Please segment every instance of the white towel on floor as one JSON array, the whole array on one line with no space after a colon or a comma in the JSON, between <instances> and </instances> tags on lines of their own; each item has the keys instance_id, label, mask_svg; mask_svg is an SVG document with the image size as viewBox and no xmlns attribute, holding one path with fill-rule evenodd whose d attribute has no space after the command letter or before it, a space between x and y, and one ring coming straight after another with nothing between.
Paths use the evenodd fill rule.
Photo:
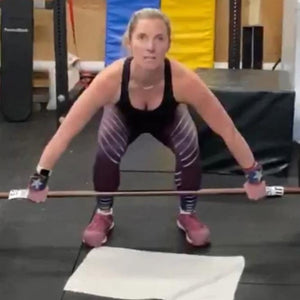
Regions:
<instances>
[{"instance_id":1,"label":"white towel on floor","mask_svg":"<svg viewBox=\"0 0 300 300\"><path fill-rule=\"evenodd\" d=\"M68 280L63 290L106 297L125 299L153 299L180 300L233 300L239 280L244 268L245 262L243 256L225 257L205 256L182 254L153 252L111 247L102 247L91 250L87 256Z\"/></svg>"}]
</instances>

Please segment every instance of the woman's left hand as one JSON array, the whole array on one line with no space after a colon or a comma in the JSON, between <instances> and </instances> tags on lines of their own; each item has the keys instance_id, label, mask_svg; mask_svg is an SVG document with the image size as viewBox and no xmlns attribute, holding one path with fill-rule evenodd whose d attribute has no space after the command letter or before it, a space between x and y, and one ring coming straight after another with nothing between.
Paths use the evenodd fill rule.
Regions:
<instances>
[{"instance_id":1,"label":"woman's left hand","mask_svg":"<svg viewBox=\"0 0 300 300\"><path fill-rule=\"evenodd\" d=\"M265 197L266 195L266 185L265 181L261 181L260 183L249 183L248 181L244 183L244 188L249 199L250 200L257 201Z\"/></svg>"}]
</instances>

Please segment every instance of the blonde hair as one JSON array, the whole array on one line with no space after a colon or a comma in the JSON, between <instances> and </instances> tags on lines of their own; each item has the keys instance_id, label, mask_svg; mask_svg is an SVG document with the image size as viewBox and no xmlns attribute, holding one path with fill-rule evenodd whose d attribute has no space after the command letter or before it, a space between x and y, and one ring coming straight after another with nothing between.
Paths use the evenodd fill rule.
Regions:
<instances>
[{"instance_id":1,"label":"blonde hair","mask_svg":"<svg viewBox=\"0 0 300 300\"><path fill-rule=\"evenodd\" d=\"M152 8L144 8L142 9L137 11L133 13L129 21L125 32L123 36L122 42L123 46L126 46L127 42L131 39L132 34L137 24L140 19L159 19L163 21L166 26L169 40L171 39L171 27L169 18L163 13L158 9Z\"/></svg>"}]
</instances>

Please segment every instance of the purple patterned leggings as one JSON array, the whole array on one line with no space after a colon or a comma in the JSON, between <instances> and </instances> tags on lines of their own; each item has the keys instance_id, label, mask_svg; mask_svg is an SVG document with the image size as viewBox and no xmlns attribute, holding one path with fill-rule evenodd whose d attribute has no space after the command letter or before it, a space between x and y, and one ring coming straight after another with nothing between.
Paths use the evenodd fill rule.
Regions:
<instances>
[{"instance_id":1,"label":"purple patterned leggings","mask_svg":"<svg viewBox=\"0 0 300 300\"><path fill-rule=\"evenodd\" d=\"M94 171L93 176L95 191L117 191L120 181L120 169L119 167L122 156L124 155L129 144L133 142L143 131L136 126L134 129L128 126L125 117L116 106L106 106L104 110L98 133L98 149L94 166ZM162 124L159 128L149 132L152 135L166 146L174 153L176 160L176 166L174 179L178 190L196 190L200 188L201 182L201 172L197 129L185 105L181 104L176 107L175 115L171 122ZM194 212L196 205L197 197L193 195L185 195L180 197L180 208L185 211L190 212ZM109 210L113 205L113 197L98 197L97 202L97 206L102 210Z\"/></svg>"}]
</instances>

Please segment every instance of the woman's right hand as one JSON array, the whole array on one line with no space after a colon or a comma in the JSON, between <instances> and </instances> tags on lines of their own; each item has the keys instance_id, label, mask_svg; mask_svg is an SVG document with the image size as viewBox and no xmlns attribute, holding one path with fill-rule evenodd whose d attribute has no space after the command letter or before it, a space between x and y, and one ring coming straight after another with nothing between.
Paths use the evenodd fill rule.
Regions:
<instances>
[{"instance_id":1,"label":"woman's right hand","mask_svg":"<svg viewBox=\"0 0 300 300\"><path fill-rule=\"evenodd\" d=\"M41 174L35 173L30 178L29 184L28 187L28 199L32 201L33 202L38 203L45 202L47 198L47 196L49 189L47 185L49 177Z\"/></svg>"}]
</instances>

